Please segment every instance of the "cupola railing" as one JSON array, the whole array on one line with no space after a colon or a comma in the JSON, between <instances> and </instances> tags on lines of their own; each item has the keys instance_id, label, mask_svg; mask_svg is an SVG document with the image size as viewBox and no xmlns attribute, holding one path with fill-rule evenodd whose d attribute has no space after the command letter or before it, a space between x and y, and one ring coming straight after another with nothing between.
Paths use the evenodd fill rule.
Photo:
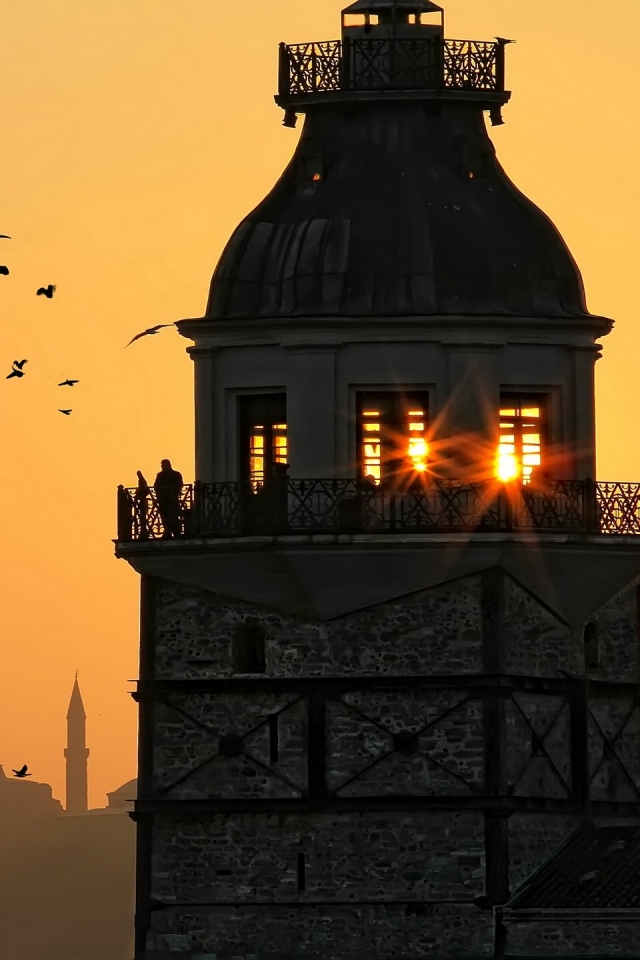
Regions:
<instances>
[{"instance_id":1,"label":"cupola railing","mask_svg":"<svg viewBox=\"0 0 640 960\"><path fill-rule=\"evenodd\" d=\"M436 38L349 39L280 46L279 81L278 101L284 103L293 99L350 91L359 92L387 90L424 91L461 91L503 94L505 89L505 43Z\"/></svg>"},{"instance_id":2,"label":"cupola railing","mask_svg":"<svg viewBox=\"0 0 640 960\"><path fill-rule=\"evenodd\" d=\"M431 534L528 532L585 535L640 535L640 483L548 480L543 489L492 482L461 482L433 479L403 490L346 479L291 480L277 478L256 491L249 483L197 483L184 486L174 497L158 496L152 488L118 488L118 542L270 535L321 534Z\"/></svg>"}]
</instances>

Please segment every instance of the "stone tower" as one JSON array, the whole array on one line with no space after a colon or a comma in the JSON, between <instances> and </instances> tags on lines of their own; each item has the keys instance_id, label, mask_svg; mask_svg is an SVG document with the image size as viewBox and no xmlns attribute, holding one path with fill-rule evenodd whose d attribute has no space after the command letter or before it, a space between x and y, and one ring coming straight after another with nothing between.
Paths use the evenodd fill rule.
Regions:
<instances>
[{"instance_id":1,"label":"stone tower","mask_svg":"<svg viewBox=\"0 0 640 960\"><path fill-rule=\"evenodd\" d=\"M86 715L76 674L66 718L67 722L67 746L64 751L66 766L66 801L65 808L67 813L76 814L85 813L88 808L88 759L90 751L86 746Z\"/></svg>"},{"instance_id":2,"label":"stone tower","mask_svg":"<svg viewBox=\"0 0 640 960\"><path fill-rule=\"evenodd\" d=\"M443 11L430 0L358 0L343 12L341 40L281 47L278 102L289 127L306 118L292 160L270 194L235 230L215 271L204 317L179 322L195 365L197 481L179 490L120 489L117 553L142 574L138 828L137 960L169 956L333 960L547 955L568 956L586 929L577 913L534 929L508 906L515 895L555 853L601 829L636 829L640 824L637 583L640 572L639 486L595 482L594 366L612 321L589 313L578 268L553 223L512 184L497 160L484 117L499 125L509 94L505 89L505 42L446 40ZM589 919L588 938L603 943L628 921L599 913Z\"/></svg>"}]
</instances>

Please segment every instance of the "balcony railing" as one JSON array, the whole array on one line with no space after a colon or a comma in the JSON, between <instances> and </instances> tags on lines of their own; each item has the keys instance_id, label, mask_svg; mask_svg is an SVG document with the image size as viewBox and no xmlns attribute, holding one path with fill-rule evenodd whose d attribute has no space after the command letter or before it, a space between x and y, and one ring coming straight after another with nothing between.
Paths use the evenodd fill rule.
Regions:
<instances>
[{"instance_id":1,"label":"balcony railing","mask_svg":"<svg viewBox=\"0 0 640 960\"><path fill-rule=\"evenodd\" d=\"M286 99L342 91L408 90L447 90L504 93L504 45L499 43L464 40L423 39L368 39L318 42L287 46L280 45L279 98Z\"/></svg>"},{"instance_id":2,"label":"balcony railing","mask_svg":"<svg viewBox=\"0 0 640 960\"><path fill-rule=\"evenodd\" d=\"M491 482L465 483L435 479L408 490L367 487L357 480L282 480L277 480L255 492L249 485L235 482L185 485L178 496L158 498L153 490L120 487L118 493L118 542L261 535L390 533L425 534L529 532L546 533L640 535L640 483L609 483L586 481L549 481L543 490Z\"/></svg>"}]
</instances>

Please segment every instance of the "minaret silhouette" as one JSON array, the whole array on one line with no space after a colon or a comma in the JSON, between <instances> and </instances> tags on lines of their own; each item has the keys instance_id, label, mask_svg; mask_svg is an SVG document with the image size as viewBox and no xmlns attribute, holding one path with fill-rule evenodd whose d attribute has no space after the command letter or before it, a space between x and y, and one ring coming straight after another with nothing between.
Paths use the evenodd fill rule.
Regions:
<instances>
[{"instance_id":1,"label":"minaret silhouette","mask_svg":"<svg viewBox=\"0 0 640 960\"><path fill-rule=\"evenodd\" d=\"M88 766L87 762L90 750L86 747L86 715L78 682L77 671L67 714L67 746L64 751L66 762L66 812L74 814L86 812L88 808Z\"/></svg>"}]
</instances>

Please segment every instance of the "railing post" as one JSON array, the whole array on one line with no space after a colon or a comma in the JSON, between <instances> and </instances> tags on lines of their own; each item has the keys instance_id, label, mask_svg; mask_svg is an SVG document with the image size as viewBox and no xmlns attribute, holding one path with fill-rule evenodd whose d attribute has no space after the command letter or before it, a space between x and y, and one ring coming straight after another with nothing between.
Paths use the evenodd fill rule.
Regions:
<instances>
[{"instance_id":1,"label":"railing post","mask_svg":"<svg viewBox=\"0 0 640 960\"><path fill-rule=\"evenodd\" d=\"M506 63L505 50L506 42L500 39L495 46L495 66L496 91L500 93L504 92L506 81Z\"/></svg>"},{"instance_id":2,"label":"railing post","mask_svg":"<svg viewBox=\"0 0 640 960\"><path fill-rule=\"evenodd\" d=\"M588 533L593 533L597 532L597 520L596 485L593 478L588 477L583 483L583 495L584 501L583 505L585 524Z\"/></svg>"},{"instance_id":3,"label":"railing post","mask_svg":"<svg viewBox=\"0 0 640 960\"><path fill-rule=\"evenodd\" d=\"M514 513L513 506L512 491L508 483L503 484L503 495L505 499L505 514L506 528L508 532L512 532L514 528Z\"/></svg>"},{"instance_id":4,"label":"railing post","mask_svg":"<svg viewBox=\"0 0 640 960\"><path fill-rule=\"evenodd\" d=\"M287 46L284 42L279 43L279 58L278 81L278 92L280 97L285 97L290 95L290 77L289 56Z\"/></svg>"},{"instance_id":5,"label":"railing post","mask_svg":"<svg viewBox=\"0 0 640 960\"><path fill-rule=\"evenodd\" d=\"M203 507L202 484L201 480L196 480L193 485L193 497L191 511L191 519L189 533L193 536L202 536L204 527L203 518Z\"/></svg>"},{"instance_id":6,"label":"railing post","mask_svg":"<svg viewBox=\"0 0 640 960\"><path fill-rule=\"evenodd\" d=\"M119 541L131 541L133 538L133 517L131 509L130 498L127 490L123 485L119 485L117 496L117 537Z\"/></svg>"},{"instance_id":7,"label":"railing post","mask_svg":"<svg viewBox=\"0 0 640 960\"><path fill-rule=\"evenodd\" d=\"M342 41L342 51L340 63L340 85L342 90L346 90L350 89L351 83L351 63L352 49L350 37L345 37Z\"/></svg>"},{"instance_id":8,"label":"railing post","mask_svg":"<svg viewBox=\"0 0 640 960\"><path fill-rule=\"evenodd\" d=\"M446 87L445 76L445 46L446 40L442 37L438 36L433 39L433 43L434 59L433 68L435 72L435 83L434 85L437 90L442 90Z\"/></svg>"}]
</instances>

